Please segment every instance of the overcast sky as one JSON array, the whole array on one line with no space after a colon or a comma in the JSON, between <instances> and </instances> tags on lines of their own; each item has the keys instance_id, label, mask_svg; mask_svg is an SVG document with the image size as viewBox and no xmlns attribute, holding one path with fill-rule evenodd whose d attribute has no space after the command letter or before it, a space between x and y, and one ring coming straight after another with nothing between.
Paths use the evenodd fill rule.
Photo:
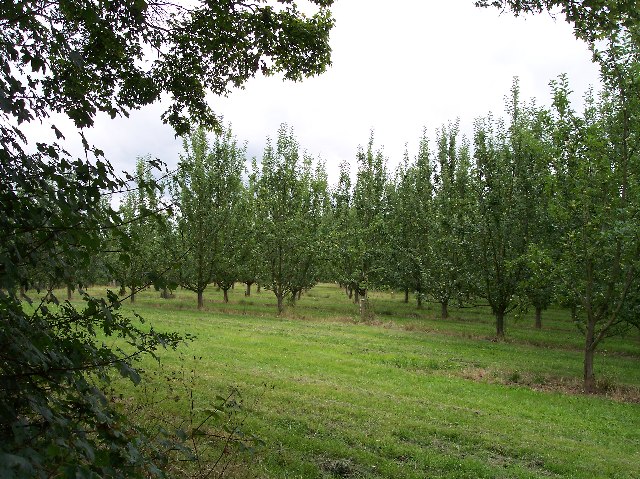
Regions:
<instances>
[{"instance_id":1,"label":"overcast sky","mask_svg":"<svg viewBox=\"0 0 640 479\"><path fill-rule=\"evenodd\" d=\"M228 121L240 142L247 141L250 156L261 156L266 136L275 137L279 124L285 122L292 127L302 147L314 156L326 160L331 181L335 180L338 164L344 159L351 160L353 169L358 145L366 145L370 130L375 130L375 144L383 149L392 169L399 162L407 144L411 158L415 155L422 128L426 126L431 136L443 123L460 118L462 130L470 134L474 118L489 113L500 114L514 76L519 76L523 98L535 97L538 104L549 104L549 81L561 73L567 73L578 103L588 86L598 84L598 72L584 43L575 39L571 28L561 17L555 20L547 14L517 18L496 9L477 9L471 0L428 1L424 0L338 0L333 9L336 25L331 34L333 64L324 75L298 83L284 82L280 79L259 77L249 82L244 90L235 91L225 98L211 98L214 109ZM117 170L133 170L136 157L149 154L175 166L183 145L160 120L161 106L155 105L133 113L129 119L110 120L101 117L88 136L90 142L103 149Z\"/></svg>"}]
</instances>

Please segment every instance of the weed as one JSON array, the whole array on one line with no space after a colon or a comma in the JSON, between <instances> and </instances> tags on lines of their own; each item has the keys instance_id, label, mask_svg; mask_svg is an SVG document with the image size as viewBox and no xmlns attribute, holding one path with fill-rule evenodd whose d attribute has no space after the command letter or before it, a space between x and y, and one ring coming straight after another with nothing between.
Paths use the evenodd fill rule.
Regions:
<instances>
[{"instance_id":1,"label":"weed","mask_svg":"<svg viewBox=\"0 0 640 479\"><path fill-rule=\"evenodd\" d=\"M597 390L605 394L609 394L615 392L616 388L616 382L611 377L607 376L601 376L596 382L596 386Z\"/></svg>"},{"instance_id":2,"label":"weed","mask_svg":"<svg viewBox=\"0 0 640 479\"><path fill-rule=\"evenodd\" d=\"M519 383L522 378L522 377L519 371L515 370L509 374L507 378L509 382L514 383Z\"/></svg>"}]
</instances>

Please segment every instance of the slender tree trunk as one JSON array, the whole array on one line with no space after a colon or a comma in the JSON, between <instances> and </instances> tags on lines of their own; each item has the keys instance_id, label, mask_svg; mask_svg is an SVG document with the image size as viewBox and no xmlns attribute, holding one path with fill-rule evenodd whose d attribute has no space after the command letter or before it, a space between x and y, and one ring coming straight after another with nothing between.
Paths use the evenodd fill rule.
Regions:
<instances>
[{"instance_id":1,"label":"slender tree trunk","mask_svg":"<svg viewBox=\"0 0 640 479\"><path fill-rule=\"evenodd\" d=\"M502 339L505 335L504 328L504 321L505 315L504 311L501 310L495 313L496 319L496 335L497 337Z\"/></svg>"},{"instance_id":2,"label":"slender tree trunk","mask_svg":"<svg viewBox=\"0 0 640 479\"><path fill-rule=\"evenodd\" d=\"M261 286L259 282L257 285L257 293L260 294L261 292Z\"/></svg>"},{"instance_id":3,"label":"slender tree trunk","mask_svg":"<svg viewBox=\"0 0 640 479\"><path fill-rule=\"evenodd\" d=\"M130 302L133 303L135 302L135 297L136 295L135 290L132 286L131 291L130 298Z\"/></svg>"},{"instance_id":4,"label":"slender tree trunk","mask_svg":"<svg viewBox=\"0 0 640 479\"><path fill-rule=\"evenodd\" d=\"M407 286L404 291L404 303L408 303L409 301L409 289Z\"/></svg>"},{"instance_id":5,"label":"slender tree trunk","mask_svg":"<svg viewBox=\"0 0 640 479\"><path fill-rule=\"evenodd\" d=\"M448 306L448 299L446 300L441 301L441 317L442 319L446 319L449 317Z\"/></svg>"},{"instance_id":6,"label":"slender tree trunk","mask_svg":"<svg viewBox=\"0 0 640 479\"><path fill-rule=\"evenodd\" d=\"M202 309L204 304L203 296L203 292L204 291L201 290L197 291L197 306L198 310L201 310Z\"/></svg>"},{"instance_id":7,"label":"slender tree trunk","mask_svg":"<svg viewBox=\"0 0 640 479\"><path fill-rule=\"evenodd\" d=\"M584 391L587 393L594 393L596 389L595 376L593 366L595 349L587 347L585 348L584 365Z\"/></svg>"},{"instance_id":8,"label":"slender tree trunk","mask_svg":"<svg viewBox=\"0 0 640 479\"><path fill-rule=\"evenodd\" d=\"M359 304L361 320L364 322L366 322L374 319L374 315L370 304L368 299L365 295L361 295L361 299Z\"/></svg>"},{"instance_id":9,"label":"slender tree trunk","mask_svg":"<svg viewBox=\"0 0 640 479\"><path fill-rule=\"evenodd\" d=\"M167 287L163 287L163 288L160 295L162 299L169 299L170 295L169 291Z\"/></svg>"},{"instance_id":10,"label":"slender tree trunk","mask_svg":"<svg viewBox=\"0 0 640 479\"><path fill-rule=\"evenodd\" d=\"M125 296L126 294L126 289L124 284L121 284L120 286L119 295L121 296Z\"/></svg>"},{"instance_id":11,"label":"slender tree trunk","mask_svg":"<svg viewBox=\"0 0 640 479\"><path fill-rule=\"evenodd\" d=\"M587 393L593 393L596 389L594 370L594 361L595 347L594 343L595 335L595 320L588 318L587 321L587 328L585 342L584 367L584 391Z\"/></svg>"},{"instance_id":12,"label":"slender tree trunk","mask_svg":"<svg viewBox=\"0 0 640 479\"><path fill-rule=\"evenodd\" d=\"M352 287L348 287L348 292L347 290L348 298L351 299L353 298L353 289Z\"/></svg>"},{"instance_id":13,"label":"slender tree trunk","mask_svg":"<svg viewBox=\"0 0 640 479\"><path fill-rule=\"evenodd\" d=\"M235 283L234 281L231 285L231 289L234 290L235 288Z\"/></svg>"},{"instance_id":14,"label":"slender tree trunk","mask_svg":"<svg viewBox=\"0 0 640 479\"><path fill-rule=\"evenodd\" d=\"M229 301L228 292L228 288L223 288L223 299L224 303L228 303Z\"/></svg>"},{"instance_id":15,"label":"slender tree trunk","mask_svg":"<svg viewBox=\"0 0 640 479\"><path fill-rule=\"evenodd\" d=\"M416 291L417 307L417 309L422 309L423 307L422 295L421 291L421 287L418 287Z\"/></svg>"},{"instance_id":16,"label":"slender tree trunk","mask_svg":"<svg viewBox=\"0 0 640 479\"><path fill-rule=\"evenodd\" d=\"M71 284L67 284L67 300L69 300L69 302L72 298L72 288Z\"/></svg>"},{"instance_id":17,"label":"slender tree trunk","mask_svg":"<svg viewBox=\"0 0 640 479\"><path fill-rule=\"evenodd\" d=\"M20 285L20 297L21 299L26 297L26 291L24 285Z\"/></svg>"},{"instance_id":18,"label":"slender tree trunk","mask_svg":"<svg viewBox=\"0 0 640 479\"><path fill-rule=\"evenodd\" d=\"M354 302L355 304L359 304L360 303L360 299L359 288L356 286L354 289Z\"/></svg>"},{"instance_id":19,"label":"slender tree trunk","mask_svg":"<svg viewBox=\"0 0 640 479\"><path fill-rule=\"evenodd\" d=\"M302 290L301 288L299 291L298 289L297 298L299 301L301 298Z\"/></svg>"},{"instance_id":20,"label":"slender tree trunk","mask_svg":"<svg viewBox=\"0 0 640 479\"><path fill-rule=\"evenodd\" d=\"M541 318L542 312L542 308L536 305L535 310L535 328L537 329L541 329L542 327L542 322Z\"/></svg>"},{"instance_id":21,"label":"slender tree trunk","mask_svg":"<svg viewBox=\"0 0 640 479\"><path fill-rule=\"evenodd\" d=\"M250 297L251 295L251 288L252 282L248 282L250 281L246 282L246 287L245 296Z\"/></svg>"},{"instance_id":22,"label":"slender tree trunk","mask_svg":"<svg viewBox=\"0 0 640 479\"><path fill-rule=\"evenodd\" d=\"M281 292L280 294L276 294L277 298L277 300L278 314L281 315L284 311L284 300L283 295Z\"/></svg>"}]
</instances>

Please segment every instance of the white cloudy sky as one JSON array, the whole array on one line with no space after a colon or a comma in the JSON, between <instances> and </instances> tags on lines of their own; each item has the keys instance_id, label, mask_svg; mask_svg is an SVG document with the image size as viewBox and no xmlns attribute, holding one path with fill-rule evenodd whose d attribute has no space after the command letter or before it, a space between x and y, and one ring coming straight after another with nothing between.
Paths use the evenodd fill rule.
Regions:
<instances>
[{"instance_id":1,"label":"white cloudy sky","mask_svg":"<svg viewBox=\"0 0 640 479\"><path fill-rule=\"evenodd\" d=\"M376 145L383 147L391 168L400 160L407 142L410 154L414 155L423 125L432 133L441 124L460 117L463 131L471 132L473 119L489 112L500 113L514 76L519 76L523 98L535 97L541 105L549 102L548 82L562 72L568 73L577 101L589 86L598 82L598 74L585 44L574 38L570 26L559 17L556 21L547 14L518 18L494 9L477 9L471 0L338 0L333 9L336 25L332 33L333 64L324 75L295 84L276 78L257 78L225 98L212 98L214 108L231 124L239 140L248 142L250 155L260 156L267 136L274 137L281 122L291 125L301 145L310 153L325 160L332 180L342 159L354 160L358 145L366 144L371 129L375 130ZM175 166L182 144L159 119L162 108L156 105L131 114L130 119L100 119L88 138L103 150L118 170L132 169L137 156L149 154Z\"/></svg>"}]
</instances>

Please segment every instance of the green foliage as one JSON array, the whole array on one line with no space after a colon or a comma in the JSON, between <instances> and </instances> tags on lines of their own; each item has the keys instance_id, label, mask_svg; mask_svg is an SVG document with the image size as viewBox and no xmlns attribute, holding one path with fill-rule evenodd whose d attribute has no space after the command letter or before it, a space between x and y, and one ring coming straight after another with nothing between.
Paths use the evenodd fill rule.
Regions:
<instances>
[{"instance_id":1,"label":"green foliage","mask_svg":"<svg viewBox=\"0 0 640 479\"><path fill-rule=\"evenodd\" d=\"M134 362L143 354L155 354L158 348L177 345L181 338L174 334L158 333L153 329L144 329L119 311L120 302L112 293L105 299L97 299L84 295L85 307L79 310L67 303L58 306L55 297L41 301L26 315L24 306L3 294L3 326L0 336L2 347L2 396L0 400L1 442L0 474L4 477L45 477L62 473L76 477L143 477L160 474L158 468L163 466L163 457L144 454L145 440L141 432L127 423L125 419L107 400L101 391L110 380L109 371L114 369L137 385L141 379ZM107 337L120 338L128 347L112 349L93 335L96 330L104 331Z\"/></svg>"}]
</instances>

